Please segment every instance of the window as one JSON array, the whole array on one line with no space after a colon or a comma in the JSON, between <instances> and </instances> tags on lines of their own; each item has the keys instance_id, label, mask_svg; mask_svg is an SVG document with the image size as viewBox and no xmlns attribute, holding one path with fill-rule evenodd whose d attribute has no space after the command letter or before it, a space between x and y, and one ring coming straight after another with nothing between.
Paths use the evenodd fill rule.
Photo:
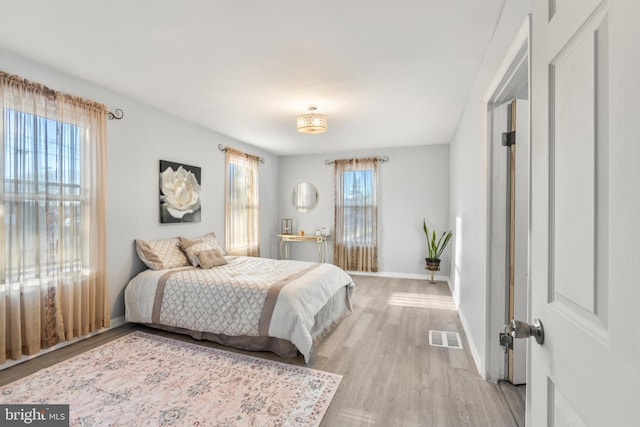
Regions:
<instances>
[{"instance_id":1,"label":"window","mask_svg":"<svg viewBox=\"0 0 640 427\"><path fill-rule=\"evenodd\" d=\"M335 228L334 251L334 264L351 271L377 271L377 159L354 159L350 160L336 160L334 172L335 176Z\"/></svg>"},{"instance_id":2,"label":"window","mask_svg":"<svg viewBox=\"0 0 640 427\"><path fill-rule=\"evenodd\" d=\"M110 324L110 306L106 275L105 189L106 155L106 109L103 105L60 93L17 77L0 72L0 166L0 289L0 362L36 353L59 342L86 335Z\"/></svg>"},{"instance_id":3,"label":"window","mask_svg":"<svg viewBox=\"0 0 640 427\"><path fill-rule=\"evenodd\" d=\"M258 158L227 148L226 154L227 172L225 196L226 200L225 219L225 244L227 252L232 255L260 256L259 243L259 225Z\"/></svg>"},{"instance_id":4,"label":"window","mask_svg":"<svg viewBox=\"0 0 640 427\"><path fill-rule=\"evenodd\" d=\"M82 271L82 261L78 252L62 250L76 244L80 237L81 219L87 195L81 193L80 170L80 130L77 126L5 108L4 121L5 125L4 140L4 222L8 264L5 276L9 284L38 278L49 280L59 272ZM37 237L41 233L46 233L44 240Z\"/></svg>"},{"instance_id":5,"label":"window","mask_svg":"<svg viewBox=\"0 0 640 427\"><path fill-rule=\"evenodd\" d=\"M375 187L373 170L364 170L360 171L346 171L342 173L342 191L343 197L342 204L344 223L342 238L345 246L367 246L371 244L375 241L374 217L376 209L375 200L373 192Z\"/></svg>"}]
</instances>

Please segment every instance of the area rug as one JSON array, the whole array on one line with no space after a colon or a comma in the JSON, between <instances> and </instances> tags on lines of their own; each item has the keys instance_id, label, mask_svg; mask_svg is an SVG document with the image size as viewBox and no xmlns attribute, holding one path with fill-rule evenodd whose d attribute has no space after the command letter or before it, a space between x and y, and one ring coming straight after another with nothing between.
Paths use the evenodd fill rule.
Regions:
<instances>
[{"instance_id":1,"label":"area rug","mask_svg":"<svg viewBox=\"0 0 640 427\"><path fill-rule=\"evenodd\" d=\"M70 404L70 417L72 426L277 426L318 426L342 379L339 375L220 350L136 331L0 388L0 402L4 404Z\"/></svg>"}]
</instances>

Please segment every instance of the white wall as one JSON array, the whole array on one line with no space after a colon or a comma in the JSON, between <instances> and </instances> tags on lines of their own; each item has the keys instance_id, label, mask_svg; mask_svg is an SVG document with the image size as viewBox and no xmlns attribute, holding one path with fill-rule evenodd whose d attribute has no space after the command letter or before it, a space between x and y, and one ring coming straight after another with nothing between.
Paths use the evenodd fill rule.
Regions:
<instances>
[{"instance_id":1,"label":"white wall","mask_svg":"<svg viewBox=\"0 0 640 427\"><path fill-rule=\"evenodd\" d=\"M263 256L278 256L267 243L277 230L278 157L196 125L163 113L103 88L65 74L0 49L0 69L46 85L52 89L93 100L105 104L111 109L120 108L124 110L124 119L108 121L107 130L108 137L107 198L107 257L112 319L124 315L123 290L129 279L144 269L135 252L134 239L158 239L180 235L195 237L214 231L221 242L224 242L224 153L218 150L217 144L228 145L264 157L267 163L260 165L260 230ZM202 167L202 222L187 224L159 224L158 181L159 163L161 159Z\"/></svg>"},{"instance_id":2,"label":"white wall","mask_svg":"<svg viewBox=\"0 0 640 427\"><path fill-rule=\"evenodd\" d=\"M281 190L279 201L279 218L293 218L294 232L303 229L308 234L323 226L333 230L333 166L324 165L325 159L357 158L388 155L391 161L379 164L379 272L397 275L419 275L425 278L424 259L427 255L426 239L422 230L422 221L425 217L440 231L447 227L449 214L449 144L413 147L377 149L367 152L355 152L325 155L286 156L280 158L279 186ZM301 213L295 210L292 203L293 188L300 182L311 182L318 188L320 196L317 208L310 212ZM290 258L311 261L317 261L316 247L310 244L293 244ZM442 270L444 277L449 273L449 247L443 255ZM328 260L332 260L331 239Z\"/></svg>"},{"instance_id":3,"label":"white wall","mask_svg":"<svg viewBox=\"0 0 640 427\"><path fill-rule=\"evenodd\" d=\"M459 309L459 314L464 325L475 362L481 375L485 375L484 362L485 314L487 289L486 278L486 266L484 262L487 246L486 226L487 196L486 155L484 144L484 114L486 107L483 103L483 98L514 38L530 10L530 2L519 0L509 0L506 4L490 45L477 75L464 111L451 143L451 168L450 223L454 231L454 246L452 250L455 255L450 272L452 292Z\"/></svg>"}]
</instances>

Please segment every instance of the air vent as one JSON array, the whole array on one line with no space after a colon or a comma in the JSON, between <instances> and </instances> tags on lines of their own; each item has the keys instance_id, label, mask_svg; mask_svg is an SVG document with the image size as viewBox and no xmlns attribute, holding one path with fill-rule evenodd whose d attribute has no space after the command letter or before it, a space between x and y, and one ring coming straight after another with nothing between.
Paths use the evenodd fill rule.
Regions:
<instances>
[{"instance_id":1,"label":"air vent","mask_svg":"<svg viewBox=\"0 0 640 427\"><path fill-rule=\"evenodd\" d=\"M451 348L462 349L462 343L460 335L456 332L441 331L429 330L429 343L431 346Z\"/></svg>"}]
</instances>

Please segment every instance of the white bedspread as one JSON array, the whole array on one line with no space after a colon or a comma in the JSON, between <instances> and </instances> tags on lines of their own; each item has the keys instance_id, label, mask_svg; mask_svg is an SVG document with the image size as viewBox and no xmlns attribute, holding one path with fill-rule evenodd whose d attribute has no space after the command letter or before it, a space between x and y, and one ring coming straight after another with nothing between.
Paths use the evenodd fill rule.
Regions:
<instances>
[{"instance_id":1,"label":"white bedspread","mask_svg":"<svg viewBox=\"0 0 640 427\"><path fill-rule=\"evenodd\" d=\"M209 270L176 268L171 270L147 270L139 274L130 281L125 291L126 320L138 323L156 323L217 334L258 336L258 328L255 307L248 307L256 304L255 299L268 292L269 287L285 279L291 279L279 290L268 327L268 336L290 340L298 349L308 362L312 347L311 331L314 325L314 317L336 292L346 286L350 296L354 285L349 275L339 268L330 264L315 264L296 261L279 261L263 258L241 257L226 257L228 264ZM173 310L168 309L154 322L153 312L159 280L170 271L178 271L171 280L179 279L189 283L185 288L189 295L183 298L175 293L178 286L167 287L165 298L174 300ZM223 295L228 300L222 301L211 297L213 310L202 310L203 302L202 291L198 286L211 288L212 295ZM238 298L238 288L249 288L256 297ZM195 290L189 291L189 286Z\"/></svg>"}]
</instances>

